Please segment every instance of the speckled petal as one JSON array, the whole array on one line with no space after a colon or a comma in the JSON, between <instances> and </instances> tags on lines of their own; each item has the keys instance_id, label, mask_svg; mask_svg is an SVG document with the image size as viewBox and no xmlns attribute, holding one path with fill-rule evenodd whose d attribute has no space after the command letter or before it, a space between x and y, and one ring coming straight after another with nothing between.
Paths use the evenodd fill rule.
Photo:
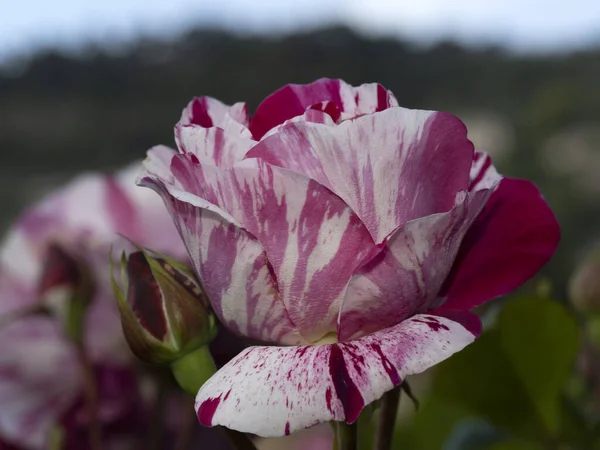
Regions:
<instances>
[{"instance_id":1,"label":"speckled petal","mask_svg":"<svg viewBox=\"0 0 600 450\"><path fill-rule=\"evenodd\" d=\"M392 327L354 341L336 344L296 347L252 347L245 350L215 374L200 390L196 398L196 409L200 423L206 426L222 425L232 429L264 436L282 436L319 423L333 420L355 422L364 407L398 385L407 375L419 373L447 358L474 341L480 330L479 319L469 312L439 315L421 314Z\"/></svg>"}]
</instances>

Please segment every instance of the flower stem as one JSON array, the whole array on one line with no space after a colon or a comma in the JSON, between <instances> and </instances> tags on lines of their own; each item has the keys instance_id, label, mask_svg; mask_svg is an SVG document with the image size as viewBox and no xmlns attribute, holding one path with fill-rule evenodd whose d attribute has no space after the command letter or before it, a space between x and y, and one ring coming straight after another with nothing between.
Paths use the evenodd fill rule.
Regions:
<instances>
[{"instance_id":1,"label":"flower stem","mask_svg":"<svg viewBox=\"0 0 600 450\"><path fill-rule=\"evenodd\" d=\"M397 413L401 392L400 386L399 386L389 391L383 396L375 438L374 446L374 450L390 450L391 448L396 420Z\"/></svg>"},{"instance_id":2,"label":"flower stem","mask_svg":"<svg viewBox=\"0 0 600 450\"><path fill-rule=\"evenodd\" d=\"M243 433L223 427L220 427L227 436L231 444L235 450L257 450L257 448L249 437L244 433Z\"/></svg>"},{"instance_id":3,"label":"flower stem","mask_svg":"<svg viewBox=\"0 0 600 450\"><path fill-rule=\"evenodd\" d=\"M171 364L172 372L181 388L194 398L201 386L216 372L216 367L207 344L185 355Z\"/></svg>"},{"instance_id":4,"label":"flower stem","mask_svg":"<svg viewBox=\"0 0 600 450\"><path fill-rule=\"evenodd\" d=\"M356 422L352 424L348 424L344 422L337 422L337 450L358 450L358 420Z\"/></svg>"},{"instance_id":5,"label":"flower stem","mask_svg":"<svg viewBox=\"0 0 600 450\"><path fill-rule=\"evenodd\" d=\"M98 389L97 382L93 366L88 356L83 342L79 340L74 342L77 353L78 360L82 374L84 395L89 421L89 444L91 450L102 450L102 445L101 426L98 414Z\"/></svg>"}]
</instances>

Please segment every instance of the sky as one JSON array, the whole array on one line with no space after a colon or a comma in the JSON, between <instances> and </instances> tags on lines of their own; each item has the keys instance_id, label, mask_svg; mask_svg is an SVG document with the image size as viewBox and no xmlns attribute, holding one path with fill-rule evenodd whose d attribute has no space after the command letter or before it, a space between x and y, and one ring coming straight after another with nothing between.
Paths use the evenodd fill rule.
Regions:
<instances>
[{"instance_id":1,"label":"sky","mask_svg":"<svg viewBox=\"0 0 600 450\"><path fill-rule=\"evenodd\" d=\"M0 60L26 53L38 48L58 46L75 48L91 41L110 44L125 42L139 35L174 36L196 25L217 25L242 33L281 33L329 23L345 23L366 34L398 36L426 44L450 37L475 45L494 43L519 51L560 51L600 43L600 0L452 0L273 0L0 0Z\"/></svg>"}]
</instances>

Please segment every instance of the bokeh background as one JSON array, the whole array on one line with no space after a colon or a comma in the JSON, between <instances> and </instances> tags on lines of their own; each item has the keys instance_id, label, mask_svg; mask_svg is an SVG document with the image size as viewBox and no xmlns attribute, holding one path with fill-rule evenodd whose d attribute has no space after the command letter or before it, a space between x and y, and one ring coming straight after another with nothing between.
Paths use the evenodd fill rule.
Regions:
<instances>
[{"instance_id":1,"label":"bokeh background","mask_svg":"<svg viewBox=\"0 0 600 450\"><path fill-rule=\"evenodd\" d=\"M475 146L490 153L503 174L535 180L559 219L564 237L555 257L540 276L516 295L527 296L533 302L551 296L566 305L567 281L583 256L600 239L600 3L594 0L477 2L458 0L451 3L439 0L428 2L386 1L385 0L295 0L294 2L259 0L106 0L102 2L81 2L76 0L0 2L0 230L5 230L22 207L83 170L112 170L143 156L153 144L173 145L173 128L183 107L194 95L210 95L228 103L245 100L253 110L262 98L286 83L307 83L321 77L340 77L352 84L377 81L393 91L403 107L442 110L457 114L467 125ZM497 420L488 413L456 413L457 408L423 413L429 425L448 419L433 432L425 427L424 437L411 437L408 430L398 438L412 444L398 448L469 448L459 430L470 430L471 442L495 442ZM530 439L533 436L501 421L499 428ZM537 306L531 306L531 325L553 311L540 313ZM473 441L473 430L490 439ZM509 384L502 375L489 383ZM549 331L560 336L563 325ZM412 418L400 419L416 429ZM519 394L509 389L505 394L517 398ZM544 369L553 372L555 361ZM429 442L427 432L437 437Z\"/></svg>"}]
</instances>

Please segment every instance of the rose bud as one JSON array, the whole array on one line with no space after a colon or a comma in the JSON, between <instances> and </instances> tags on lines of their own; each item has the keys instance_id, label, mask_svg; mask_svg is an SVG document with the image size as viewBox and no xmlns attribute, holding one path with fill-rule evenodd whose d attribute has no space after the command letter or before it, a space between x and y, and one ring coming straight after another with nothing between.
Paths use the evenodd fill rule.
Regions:
<instances>
[{"instance_id":1,"label":"rose bud","mask_svg":"<svg viewBox=\"0 0 600 450\"><path fill-rule=\"evenodd\" d=\"M575 271L570 280L569 285L569 299L576 310L582 312L600 311L600 246L596 246L584 259Z\"/></svg>"},{"instance_id":2,"label":"rose bud","mask_svg":"<svg viewBox=\"0 0 600 450\"><path fill-rule=\"evenodd\" d=\"M73 340L78 340L82 337L85 310L89 305L94 294L94 286L88 265L80 258L57 243L52 243L47 246L46 255L38 287L38 293L43 307L49 309L63 324L67 336Z\"/></svg>"},{"instance_id":3,"label":"rose bud","mask_svg":"<svg viewBox=\"0 0 600 450\"><path fill-rule=\"evenodd\" d=\"M162 364L173 363L193 351L205 346L216 336L216 321L201 287L190 269L183 264L162 255L144 250L138 250L127 256L123 253L121 262L123 287L121 291L113 276L113 286L118 302L124 334L132 352L142 361L152 364Z\"/></svg>"}]
</instances>

